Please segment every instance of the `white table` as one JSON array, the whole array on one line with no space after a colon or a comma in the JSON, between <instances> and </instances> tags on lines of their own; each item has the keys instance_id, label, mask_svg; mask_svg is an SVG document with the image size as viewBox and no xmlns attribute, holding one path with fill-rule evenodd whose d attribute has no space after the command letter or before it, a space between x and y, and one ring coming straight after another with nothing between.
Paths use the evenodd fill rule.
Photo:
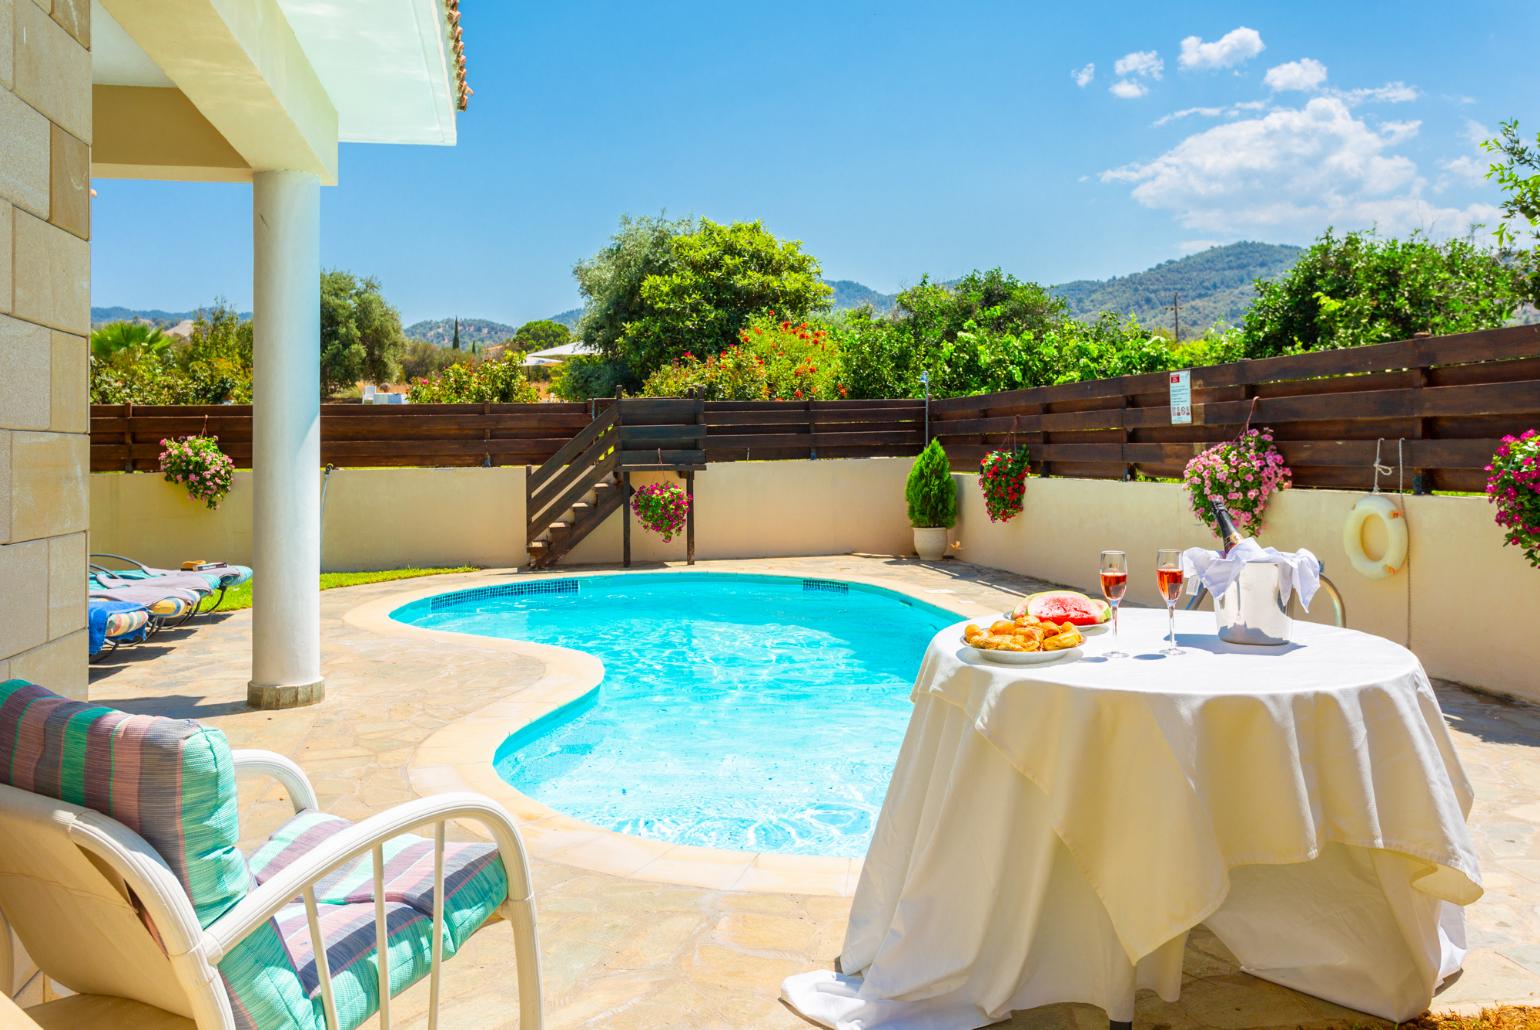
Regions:
<instances>
[{"instance_id":1,"label":"white table","mask_svg":"<svg viewBox=\"0 0 1540 1030\"><path fill-rule=\"evenodd\" d=\"M1347 630L1297 622L1295 643L1283 648L1247 648L1218 641L1212 612L1177 613L1179 656L1161 656L1165 611L1124 610L1120 645L1131 657L1110 659L1111 632L1090 636L1079 662L1001 667L960 649L961 622L932 639L913 692L915 708L853 903L839 968L789 977L782 995L806 1017L841 1030L883 1027L923 1030L985 1026L1018 1010L1064 1001L1097 1004L1115 1021L1130 1021L1137 987L1177 1000L1186 933L1204 922L1254 975L1394 1021L1416 1016L1464 956L1462 907L1481 896L1480 873L1464 820L1473 799L1426 675L1412 653L1390 641Z\"/></svg>"}]
</instances>

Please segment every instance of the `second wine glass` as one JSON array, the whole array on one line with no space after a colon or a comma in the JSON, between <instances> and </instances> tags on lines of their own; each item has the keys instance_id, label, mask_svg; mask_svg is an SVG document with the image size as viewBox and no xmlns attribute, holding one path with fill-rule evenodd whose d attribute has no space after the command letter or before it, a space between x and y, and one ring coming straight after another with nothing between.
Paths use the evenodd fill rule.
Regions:
<instances>
[{"instance_id":1,"label":"second wine glass","mask_svg":"<svg viewBox=\"0 0 1540 1030\"><path fill-rule=\"evenodd\" d=\"M1119 648L1118 610L1127 588L1127 558L1125 552L1118 550L1103 550L1100 555L1099 568L1101 591L1111 607L1114 639L1113 649L1105 653L1106 658L1122 658L1128 655Z\"/></svg>"},{"instance_id":2,"label":"second wine glass","mask_svg":"<svg viewBox=\"0 0 1540 1030\"><path fill-rule=\"evenodd\" d=\"M1174 628L1174 610L1176 602L1181 593L1184 581L1181 550L1173 548L1162 548L1157 550L1156 563L1157 586L1168 610L1169 646L1160 653L1168 655L1178 655L1185 652L1177 645Z\"/></svg>"}]
</instances>

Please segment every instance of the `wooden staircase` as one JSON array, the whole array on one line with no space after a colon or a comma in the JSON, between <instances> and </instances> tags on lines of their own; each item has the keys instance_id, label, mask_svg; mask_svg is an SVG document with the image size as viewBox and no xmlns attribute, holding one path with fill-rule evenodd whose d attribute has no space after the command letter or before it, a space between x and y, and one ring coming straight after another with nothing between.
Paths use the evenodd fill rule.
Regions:
<instances>
[{"instance_id":1,"label":"wooden staircase","mask_svg":"<svg viewBox=\"0 0 1540 1030\"><path fill-rule=\"evenodd\" d=\"M611 406L569 441L540 467L526 469L526 543L533 568L547 568L556 563L624 503L623 491L616 475L620 460L618 406Z\"/></svg>"},{"instance_id":2,"label":"wooden staircase","mask_svg":"<svg viewBox=\"0 0 1540 1030\"><path fill-rule=\"evenodd\" d=\"M674 471L683 475L693 499L693 473L705 467L705 409L702 400L640 398L611 400L596 418L539 467L526 469L526 544L533 568L550 568L629 500L631 472ZM624 564L630 565L630 519L626 516L623 527ZM688 522L688 558L694 564L694 514Z\"/></svg>"}]
</instances>

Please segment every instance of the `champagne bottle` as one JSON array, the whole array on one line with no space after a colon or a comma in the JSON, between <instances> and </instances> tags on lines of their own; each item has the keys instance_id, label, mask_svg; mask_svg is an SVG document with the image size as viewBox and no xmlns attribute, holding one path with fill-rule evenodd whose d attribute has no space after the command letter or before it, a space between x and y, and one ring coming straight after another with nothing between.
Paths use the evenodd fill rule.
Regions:
<instances>
[{"instance_id":1,"label":"champagne bottle","mask_svg":"<svg viewBox=\"0 0 1540 1030\"><path fill-rule=\"evenodd\" d=\"M1210 506L1217 530L1222 542L1221 554L1226 554L1241 541L1242 537L1235 525L1226 505L1222 499L1215 499L1210 501Z\"/></svg>"}]
</instances>

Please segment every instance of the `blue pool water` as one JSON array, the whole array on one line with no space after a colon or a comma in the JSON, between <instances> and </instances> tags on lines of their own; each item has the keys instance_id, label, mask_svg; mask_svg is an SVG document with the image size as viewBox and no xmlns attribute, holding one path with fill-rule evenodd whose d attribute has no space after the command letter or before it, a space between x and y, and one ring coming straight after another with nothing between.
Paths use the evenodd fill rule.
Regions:
<instances>
[{"instance_id":1,"label":"blue pool water","mask_svg":"<svg viewBox=\"0 0 1540 1030\"><path fill-rule=\"evenodd\" d=\"M494 759L500 776L519 790L566 815L614 830L681 844L739 850L842 856L864 855L908 720L910 688L929 639L958 616L882 589L822 580L712 573L670 573L541 580L440 595L399 608L392 618L422 627L559 645L589 652L604 661L607 674L599 690L509 737Z\"/></svg>"}]
</instances>

